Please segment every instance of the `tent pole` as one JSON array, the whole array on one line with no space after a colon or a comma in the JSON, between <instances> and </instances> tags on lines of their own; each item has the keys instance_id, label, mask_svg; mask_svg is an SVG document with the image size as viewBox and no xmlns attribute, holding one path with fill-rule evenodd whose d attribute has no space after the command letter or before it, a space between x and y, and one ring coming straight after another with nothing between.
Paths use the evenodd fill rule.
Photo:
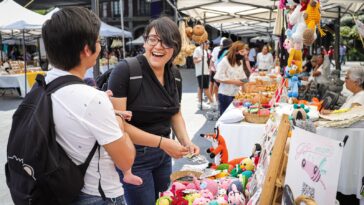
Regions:
<instances>
[{"instance_id":1,"label":"tent pole","mask_svg":"<svg viewBox=\"0 0 364 205\"><path fill-rule=\"evenodd\" d=\"M41 66L41 56L40 41L40 37L38 37L37 40L38 54L39 56L38 61L40 68Z\"/></svg>"},{"instance_id":2,"label":"tent pole","mask_svg":"<svg viewBox=\"0 0 364 205\"><path fill-rule=\"evenodd\" d=\"M23 30L23 44L22 42L23 51L24 67L24 76L25 82L24 80L25 88L25 96L27 93L27 63L26 54L25 39L25 32L23 28L22 32Z\"/></svg>"},{"instance_id":3,"label":"tent pole","mask_svg":"<svg viewBox=\"0 0 364 205\"><path fill-rule=\"evenodd\" d=\"M96 79L100 74L100 56L98 56L96 62L96 63L93 67L93 78ZM98 17L99 15L99 0L91 0L91 4L92 10Z\"/></svg>"},{"instance_id":4,"label":"tent pole","mask_svg":"<svg viewBox=\"0 0 364 205\"><path fill-rule=\"evenodd\" d=\"M0 31L0 61L2 61L3 62L5 58L3 58L3 50L2 47L3 49L2 44L2 36Z\"/></svg>"},{"instance_id":5,"label":"tent pole","mask_svg":"<svg viewBox=\"0 0 364 205\"><path fill-rule=\"evenodd\" d=\"M220 27L220 37L222 37L222 29L223 27L221 22Z\"/></svg>"},{"instance_id":6,"label":"tent pole","mask_svg":"<svg viewBox=\"0 0 364 205\"><path fill-rule=\"evenodd\" d=\"M200 44L202 51L202 62L201 60L202 65L201 65L202 67L201 84L202 89L201 87L200 103L200 110L204 109L203 108L202 104L203 100L203 96L204 90L203 86L204 78L203 80L204 74L204 59L205 61L204 56L205 56L204 54L205 50L204 52L204 46L205 42L202 42L201 46ZM206 20L206 12L204 12L203 25L204 26L205 26Z\"/></svg>"},{"instance_id":7,"label":"tent pole","mask_svg":"<svg viewBox=\"0 0 364 205\"><path fill-rule=\"evenodd\" d=\"M338 13L337 24L336 22L334 29L335 27L335 43L334 48L335 66L336 70L341 70L341 63L339 58L340 52L340 24L341 12L341 8L339 5L338 9Z\"/></svg>"},{"instance_id":8,"label":"tent pole","mask_svg":"<svg viewBox=\"0 0 364 205\"><path fill-rule=\"evenodd\" d=\"M124 1L122 0L120 0L120 11L121 27L122 31L123 29L122 38L123 57L125 60L125 40L124 25L124 19L123 15L124 15L123 9L124 7Z\"/></svg>"}]
</instances>

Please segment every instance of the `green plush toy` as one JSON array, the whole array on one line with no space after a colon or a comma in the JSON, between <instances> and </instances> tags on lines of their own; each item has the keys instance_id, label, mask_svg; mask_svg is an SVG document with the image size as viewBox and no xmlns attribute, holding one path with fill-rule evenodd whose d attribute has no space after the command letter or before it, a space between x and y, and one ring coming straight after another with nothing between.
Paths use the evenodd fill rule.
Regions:
<instances>
[{"instance_id":1,"label":"green plush toy","mask_svg":"<svg viewBox=\"0 0 364 205\"><path fill-rule=\"evenodd\" d=\"M171 197L167 196L163 196L159 198L158 198L156 202L156 205L171 205L172 201Z\"/></svg>"}]
</instances>

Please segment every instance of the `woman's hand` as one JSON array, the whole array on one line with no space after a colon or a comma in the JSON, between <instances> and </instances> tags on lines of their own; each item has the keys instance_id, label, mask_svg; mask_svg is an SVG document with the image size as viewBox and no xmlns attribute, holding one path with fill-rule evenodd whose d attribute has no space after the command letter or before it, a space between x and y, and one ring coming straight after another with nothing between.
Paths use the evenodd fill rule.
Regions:
<instances>
[{"instance_id":1,"label":"woman's hand","mask_svg":"<svg viewBox=\"0 0 364 205\"><path fill-rule=\"evenodd\" d=\"M187 147L182 146L181 144L174 140L167 138L162 138L161 145L160 143L160 148L164 151L170 156L176 159L180 158L188 154L189 154L189 148Z\"/></svg>"},{"instance_id":2,"label":"woman's hand","mask_svg":"<svg viewBox=\"0 0 364 205\"><path fill-rule=\"evenodd\" d=\"M200 154L200 148L191 142L188 143L184 146L187 147L189 149L189 153L194 154L192 155L196 155Z\"/></svg>"}]
</instances>

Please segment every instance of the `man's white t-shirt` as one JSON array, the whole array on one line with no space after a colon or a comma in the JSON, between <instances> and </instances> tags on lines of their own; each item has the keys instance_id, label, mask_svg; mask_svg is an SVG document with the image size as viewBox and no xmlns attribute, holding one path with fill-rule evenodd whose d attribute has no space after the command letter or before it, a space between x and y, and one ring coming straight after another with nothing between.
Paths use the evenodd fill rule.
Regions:
<instances>
[{"instance_id":1,"label":"man's white t-shirt","mask_svg":"<svg viewBox=\"0 0 364 205\"><path fill-rule=\"evenodd\" d=\"M207 63L208 57L207 53L208 52L204 51L204 70L203 74L205 75L209 75L209 68ZM196 77L202 75L202 61L199 61L201 62L195 64L195 75ZM202 58L202 51L201 46L199 46L194 50L193 57L194 58Z\"/></svg>"},{"instance_id":2,"label":"man's white t-shirt","mask_svg":"<svg viewBox=\"0 0 364 205\"><path fill-rule=\"evenodd\" d=\"M218 65L216 75L215 73L214 79L223 81L228 80L238 80L245 79L247 78L243 68L243 64L242 63L239 67L236 63L235 66L231 66L226 56L225 56ZM219 90L218 88L218 93L229 96L235 96L239 91L239 86L231 84L220 83Z\"/></svg>"},{"instance_id":3,"label":"man's white t-shirt","mask_svg":"<svg viewBox=\"0 0 364 205\"><path fill-rule=\"evenodd\" d=\"M53 117L55 125L56 139L61 146L76 165L84 162L94 145L96 141L101 145L100 150L100 161L98 152L95 153L86 172L84 180L85 182L82 192L91 195L100 196L98 189L99 179L101 174L101 186L107 198L113 198L118 197L124 194L123 188L116 171L114 163L102 145L108 144L122 137L123 134L119 126L114 113L113 107L106 93L99 91L92 87L84 84L74 84L63 87L52 94ZM58 77L71 74L71 73L55 68L47 73L46 82L49 83ZM99 162L100 173L96 170Z\"/></svg>"},{"instance_id":4,"label":"man's white t-shirt","mask_svg":"<svg viewBox=\"0 0 364 205\"><path fill-rule=\"evenodd\" d=\"M344 104L342 105L340 109L351 108L352 104L356 103L361 105L364 106L364 90L363 90L359 92L354 95L349 96Z\"/></svg>"}]
</instances>

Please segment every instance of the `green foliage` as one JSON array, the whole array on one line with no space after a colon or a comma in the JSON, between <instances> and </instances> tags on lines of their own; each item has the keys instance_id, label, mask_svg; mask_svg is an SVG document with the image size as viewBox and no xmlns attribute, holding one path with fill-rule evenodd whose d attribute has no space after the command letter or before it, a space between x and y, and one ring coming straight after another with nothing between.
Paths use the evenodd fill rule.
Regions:
<instances>
[{"instance_id":1,"label":"green foliage","mask_svg":"<svg viewBox=\"0 0 364 205\"><path fill-rule=\"evenodd\" d=\"M353 19L351 15L347 15L343 16L340 20L340 26L342 27L346 26L351 27L355 24Z\"/></svg>"},{"instance_id":2,"label":"green foliage","mask_svg":"<svg viewBox=\"0 0 364 205\"><path fill-rule=\"evenodd\" d=\"M347 26L344 26L340 27L340 36L348 38L350 37L350 33L352 29L350 28L352 27Z\"/></svg>"}]
</instances>

